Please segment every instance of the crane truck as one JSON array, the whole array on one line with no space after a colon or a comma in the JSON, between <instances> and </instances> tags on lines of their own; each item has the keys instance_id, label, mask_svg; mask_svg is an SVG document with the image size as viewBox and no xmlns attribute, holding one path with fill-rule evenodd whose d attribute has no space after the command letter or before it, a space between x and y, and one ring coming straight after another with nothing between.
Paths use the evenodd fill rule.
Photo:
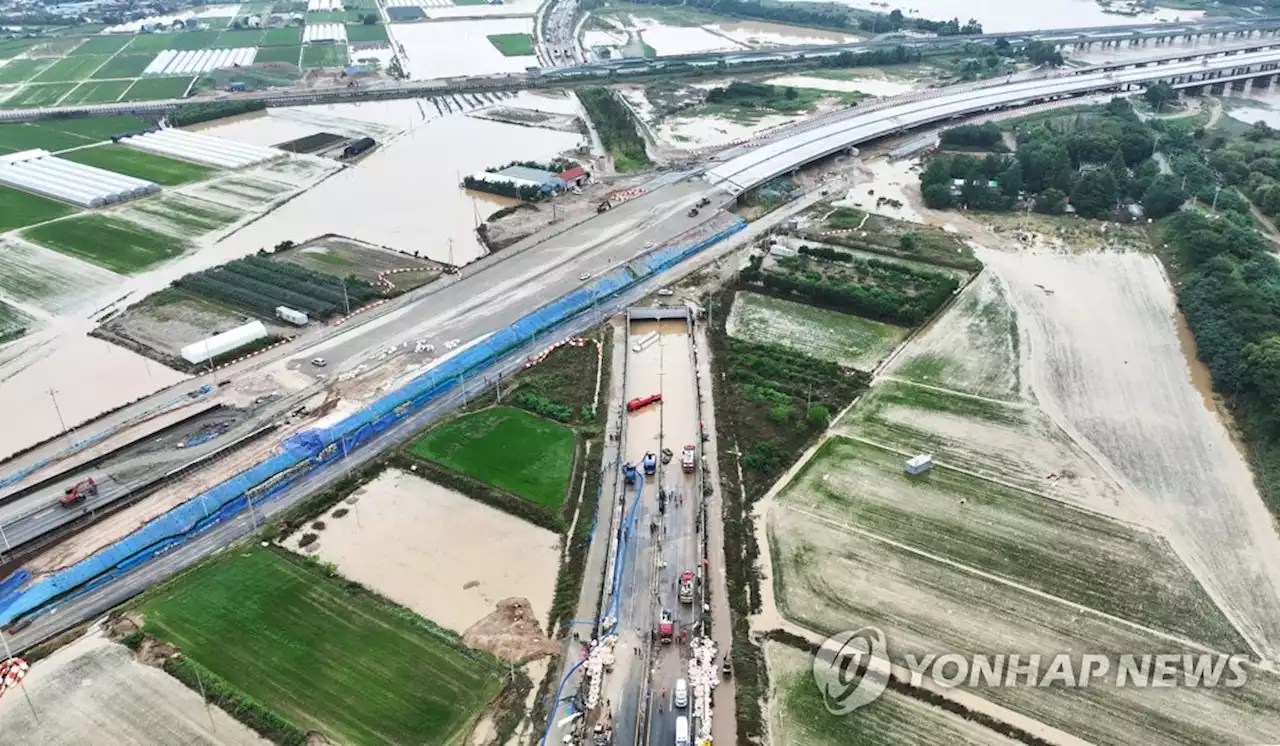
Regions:
<instances>
[{"instance_id":1,"label":"crane truck","mask_svg":"<svg viewBox=\"0 0 1280 746\"><path fill-rule=\"evenodd\" d=\"M64 507L69 507L84 500L88 497L92 497L98 495L98 488L94 479L90 477L66 488L63 495L58 502Z\"/></svg>"}]
</instances>

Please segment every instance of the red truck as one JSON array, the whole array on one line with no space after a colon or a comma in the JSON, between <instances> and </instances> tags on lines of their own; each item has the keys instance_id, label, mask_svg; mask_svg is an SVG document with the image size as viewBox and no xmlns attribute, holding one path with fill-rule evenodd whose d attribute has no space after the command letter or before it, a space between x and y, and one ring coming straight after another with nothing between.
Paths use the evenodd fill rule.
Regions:
<instances>
[{"instance_id":1,"label":"red truck","mask_svg":"<svg viewBox=\"0 0 1280 746\"><path fill-rule=\"evenodd\" d=\"M658 631L660 643L672 643L674 632L674 620L670 611L664 609L661 613Z\"/></svg>"},{"instance_id":2,"label":"red truck","mask_svg":"<svg viewBox=\"0 0 1280 746\"><path fill-rule=\"evenodd\" d=\"M95 481L90 477L66 488L63 495L60 499L60 504L65 507L69 507L84 500L88 497L96 496L99 492Z\"/></svg>"},{"instance_id":3,"label":"red truck","mask_svg":"<svg viewBox=\"0 0 1280 746\"><path fill-rule=\"evenodd\" d=\"M657 402L661 402L662 398L661 392L650 396L634 399L628 402L626 406L628 412L635 412Z\"/></svg>"}]
</instances>

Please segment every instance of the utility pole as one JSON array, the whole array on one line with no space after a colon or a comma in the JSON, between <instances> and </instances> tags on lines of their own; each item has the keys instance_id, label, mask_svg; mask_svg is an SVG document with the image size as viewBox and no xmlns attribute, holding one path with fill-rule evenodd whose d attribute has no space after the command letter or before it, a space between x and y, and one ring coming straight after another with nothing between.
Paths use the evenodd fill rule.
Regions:
<instances>
[{"instance_id":1,"label":"utility pole","mask_svg":"<svg viewBox=\"0 0 1280 746\"><path fill-rule=\"evenodd\" d=\"M61 430L64 434L69 432L62 415L56 398L57 390L51 387L47 390L50 396L60 425ZM74 437L72 437L71 440L71 444L74 445ZM74 436L72 431L70 434Z\"/></svg>"}]
</instances>

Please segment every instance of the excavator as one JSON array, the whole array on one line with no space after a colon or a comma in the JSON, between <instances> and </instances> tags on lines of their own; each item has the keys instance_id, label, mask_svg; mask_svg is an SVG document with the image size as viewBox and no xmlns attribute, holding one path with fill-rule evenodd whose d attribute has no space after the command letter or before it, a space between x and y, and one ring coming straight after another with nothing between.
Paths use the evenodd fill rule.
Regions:
<instances>
[{"instance_id":1,"label":"excavator","mask_svg":"<svg viewBox=\"0 0 1280 746\"><path fill-rule=\"evenodd\" d=\"M90 477L83 480L65 489L64 494L60 499L60 504L65 507L69 507L84 500L88 497L95 497L98 493L98 488L94 479Z\"/></svg>"}]
</instances>

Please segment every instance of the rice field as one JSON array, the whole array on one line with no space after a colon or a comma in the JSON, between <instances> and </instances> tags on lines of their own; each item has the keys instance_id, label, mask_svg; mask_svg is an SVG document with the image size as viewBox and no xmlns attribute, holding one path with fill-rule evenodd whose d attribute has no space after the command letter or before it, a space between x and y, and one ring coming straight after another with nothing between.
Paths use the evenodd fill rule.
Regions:
<instances>
[{"instance_id":1,"label":"rice field","mask_svg":"<svg viewBox=\"0 0 1280 746\"><path fill-rule=\"evenodd\" d=\"M72 56L59 60L32 78L30 82L39 83L68 82L78 81L86 79L104 63L108 58L104 56Z\"/></svg>"},{"instance_id":2,"label":"rice field","mask_svg":"<svg viewBox=\"0 0 1280 746\"><path fill-rule=\"evenodd\" d=\"M140 201L126 208L121 215L136 223L149 225L172 235L190 238L200 236L234 223L243 214L224 206L193 197L171 193L156 198Z\"/></svg>"},{"instance_id":3,"label":"rice field","mask_svg":"<svg viewBox=\"0 0 1280 746\"><path fill-rule=\"evenodd\" d=\"M289 45L259 48L255 58L255 63L278 62L288 63L294 65L299 65L302 52L302 45Z\"/></svg>"},{"instance_id":4,"label":"rice field","mask_svg":"<svg viewBox=\"0 0 1280 746\"><path fill-rule=\"evenodd\" d=\"M276 551L253 547L216 558L162 586L141 604L147 633L177 645L184 655L304 731L317 730L335 743L380 745L391 743L456 743L502 687L500 671L491 658L463 649L455 640L410 613L353 594L320 567Z\"/></svg>"},{"instance_id":5,"label":"rice field","mask_svg":"<svg viewBox=\"0 0 1280 746\"><path fill-rule=\"evenodd\" d=\"M53 64L54 60L46 59L16 59L0 65L0 85L22 83L26 82Z\"/></svg>"},{"instance_id":6,"label":"rice field","mask_svg":"<svg viewBox=\"0 0 1280 746\"><path fill-rule=\"evenodd\" d=\"M64 98L60 101L64 105L105 103L116 102L128 89L133 82L128 80L105 80L103 81L87 81L81 84Z\"/></svg>"},{"instance_id":7,"label":"rice field","mask_svg":"<svg viewBox=\"0 0 1280 746\"><path fill-rule=\"evenodd\" d=\"M9 297L38 306L55 313L69 309L86 302L92 302L97 290L120 282L120 275L60 253L39 247L10 236L0 240L0 289Z\"/></svg>"},{"instance_id":8,"label":"rice field","mask_svg":"<svg viewBox=\"0 0 1280 746\"><path fill-rule=\"evenodd\" d=\"M94 71L90 77L94 79L101 79L134 78L141 76L145 69L155 58L155 54L122 54L112 58L99 68Z\"/></svg>"},{"instance_id":9,"label":"rice field","mask_svg":"<svg viewBox=\"0 0 1280 746\"><path fill-rule=\"evenodd\" d=\"M179 256L190 247L186 242L114 217L96 214L79 216L25 230L21 237L34 243L90 262L113 271L128 274L140 271L160 262Z\"/></svg>"},{"instance_id":10,"label":"rice field","mask_svg":"<svg viewBox=\"0 0 1280 746\"><path fill-rule=\"evenodd\" d=\"M0 233L68 215L76 211L74 207L37 195L0 185Z\"/></svg>"},{"instance_id":11,"label":"rice field","mask_svg":"<svg viewBox=\"0 0 1280 746\"><path fill-rule=\"evenodd\" d=\"M348 62L348 46L341 44L332 44L318 45L312 44L303 48L301 67L306 68L329 68L346 66Z\"/></svg>"},{"instance_id":12,"label":"rice field","mask_svg":"<svg viewBox=\"0 0 1280 746\"><path fill-rule=\"evenodd\" d=\"M105 144L94 147L84 148L67 153L63 157L68 160L154 182L163 186L176 186L209 178L218 172L213 168L167 157L117 144Z\"/></svg>"},{"instance_id":13,"label":"rice field","mask_svg":"<svg viewBox=\"0 0 1280 746\"><path fill-rule=\"evenodd\" d=\"M176 99L184 97L194 80L193 77L183 76L181 77L159 77L138 79L122 97L121 101L144 101L153 100Z\"/></svg>"},{"instance_id":14,"label":"rice field","mask_svg":"<svg viewBox=\"0 0 1280 746\"><path fill-rule=\"evenodd\" d=\"M4 108L20 108L50 106L57 104L62 97L77 87L77 83L52 83L39 85L33 84L26 85L6 100L3 105Z\"/></svg>"},{"instance_id":15,"label":"rice field","mask_svg":"<svg viewBox=\"0 0 1280 746\"><path fill-rule=\"evenodd\" d=\"M112 35L108 36L97 36L88 38L68 54L72 56L112 55L118 52L130 43L134 37L127 35Z\"/></svg>"}]
</instances>

